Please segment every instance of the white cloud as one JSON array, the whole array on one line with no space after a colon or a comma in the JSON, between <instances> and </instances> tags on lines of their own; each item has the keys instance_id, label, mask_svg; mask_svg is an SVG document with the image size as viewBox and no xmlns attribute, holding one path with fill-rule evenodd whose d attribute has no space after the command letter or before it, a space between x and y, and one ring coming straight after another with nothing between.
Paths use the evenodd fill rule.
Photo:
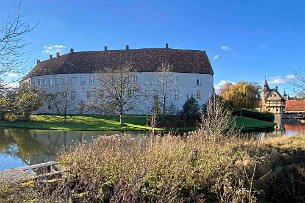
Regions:
<instances>
[{"instance_id":1,"label":"white cloud","mask_svg":"<svg viewBox=\"0 0 305 203\"><path fill-rule=\"evenodd\" d=\"M228 51L232 49L233 48L227 45L223 45L222 47L221 45L221 49L224 51Z\"/></svg>"},{"instance_id":2,"label":"white cloud","mask_svg":"<svg viewBox=\"0 0 305 203\"><path fill-rule=\"evenodd\" d=\"M294 75L287 75L286 78L289 79L293 79L297 77Z\"/></svg>"},{"instance_id":3,"label":"white cloud","mask_svg":"<svg viewBox=\"0 0 305 203\"><path fill-rule=\"evenodd\" d=\"M12 72L8 72L10 73L7 73L7 76L11 78L16 78L17 76L17 74Z\"/></svg>"},{"instance_id":4,"label":"white cloud","mask_svg":"<svg viewBox=\"0 0 305 203\"><path fill-rule=\"evenodd\" d=\"M221 55L214 55L212 59L215 60L219 59L219 56Z\"/></svg>"},{"instance_id":5,"label":"white cloud","mask_svg":"<svg viewBox=\"0 0 305 203\"><path fill-rule=\"evenodd\" d=\"M48 54L55 54L56 52L60 52L65 49L65 46L63 45L58 44L56 45L44 46L43 48L45 49L41 52Z\"/></svg>"},{"instance_id":6,"label":"white cloud","mask_svg":"<svg viewBox=\"0 0 305 203\"><path fill-rule=\"evenodd\" d=\"M288 82L296 77L295 75L286 75L285 77L279 76L277 76L271 77L271 81L269 81L269 84L281 85L282 84L287 84Z\"/></svg>"},{"instance_id":7,"label":"white cloud","mask_svg":"<svg viewBox=\"0 0 305 203\"><path fill-rule=\"evenodd\" d=\"M220 80L220 82L216 84L214 84L214 88L217 93L219 93L220 88L225 84L228 83L232 83L233 84L235 83L230 81L224 80Z\"/></svg>"}]
</instances>

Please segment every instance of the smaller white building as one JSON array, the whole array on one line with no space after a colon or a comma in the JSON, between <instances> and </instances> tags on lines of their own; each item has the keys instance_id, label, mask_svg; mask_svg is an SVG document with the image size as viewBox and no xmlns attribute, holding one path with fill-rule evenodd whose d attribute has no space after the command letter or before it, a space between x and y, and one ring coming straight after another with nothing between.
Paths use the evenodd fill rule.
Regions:
<instances>
[{"instance_id":1,"label":"smaller white building","mask_svg":"<svg viewBox=\"0 0 305 203\"><path fill-rule=\"evenodd\" d=\"M72 48L70 53L60 56L58 52L54 58L50 55L49 59L45 61L37 61L37 65L30 72L21 82L21 86L27 84L32 88L38 89L44 92L45 94L66 91L71 101L68 110L68 114L79 114L79 104L88 104L94 102L98 102L94 95L94 90L101 85L96 73L111 68L121 68L128 62L136 72L132 72L134 82L139 84L141 91L141 97L135 105L134 111L124 113L137 114L147 114L151 113L153 102L153 97L156 93L156 85L158 81L157 70L164 64L168 64L171 68L171 72L167 73L171 82L168 88L166 107L173 106L179 111L187 99L192 96L197 99L198 103L201 105L207 102L213 91L213 71L205 51L193 50L187 50L164 48L134 49L130 49L127 45L125 50L109 50L105 47L105 51L96 51L74 52ZM57 110L55 106L45 101L44 105L38 111L38 113L56 114ZM81 113L100 113L91 108L84 109Z\"/></svg>"}]
</instances>

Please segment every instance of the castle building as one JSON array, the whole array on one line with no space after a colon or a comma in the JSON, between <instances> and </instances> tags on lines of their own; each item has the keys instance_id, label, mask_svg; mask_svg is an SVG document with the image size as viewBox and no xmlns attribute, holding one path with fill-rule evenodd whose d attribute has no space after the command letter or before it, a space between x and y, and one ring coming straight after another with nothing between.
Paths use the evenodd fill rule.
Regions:
<instances>
[{"instance_id":1,"label":"castle building","mask_svg":"<svg viewBox=\"0 0 305 203\"><path fill-rule=\"evenodd\" d=\"M284 113L287 96L285 92L284 92L283 96L279 93L277 85L275 89L271 89L268 84L267 80L265 78L264 84L262 88L262 111L265 111L270 112L276 114L280 114Z\"/></svg>"},{"instance_id":2,"label":"castle building","mask_svg":"<svg viewBox=\"0 0 305 203\"><path fill-rule=\"evenodd\" d=\"M20 85L27 85L33 88L38 89L47 94L65 90L68 89L73 103L68 110L68 114L78 114L77 107L81 103L85 103L90 102L92 89L100 87L100 82L97 76L97 72L101 73L104 70L111 68L122 68L124 64L129 63L135 71L133 73L133 78L139 85L143 94L136 105L136 108L131 112L124 112L132 114L150 114L154 95L153 84L157 82L156 74L158 69L164 64L169 64L171 67L169 74L172 81L172 88L168 95L168 99L167 103L173 105L180 110L187 99L192 96L197 99L200 105L205 104L213 92L213 71L207 55L205 51L197 50L191 50L173 49L169 48L167 43L165 48L154 48L130 49L127 44L125 50L108 50L106 45L104 51L89 51L75 52L72 48L68 54L60 55L58 52L54 58L51 54L48 60L42 61L37 60L37 64L25 77L20 83ZM39 109L37 113L57 114L54 106L45 101L43 106Z\"/></svg>"}]
</instances>

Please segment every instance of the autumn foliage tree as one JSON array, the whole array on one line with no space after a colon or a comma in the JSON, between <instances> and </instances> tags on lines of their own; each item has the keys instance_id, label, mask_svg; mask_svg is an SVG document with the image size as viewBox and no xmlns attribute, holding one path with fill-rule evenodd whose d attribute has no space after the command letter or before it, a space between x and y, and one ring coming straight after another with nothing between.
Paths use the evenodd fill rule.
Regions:
<instances>
[{"instance_id":1,"label":"autumn foliage tree","mask_svg":"<svg viewBox=\"0 0 305 203\"><path fill-rule=\"evenodd\" d=\"M220 95L225 101L227 106L233 109L234 110L245 108L250 109L256 108L260 99L260 86L256 83L251 83L243 81L240 81L234 84L232 83L227 83L223 85L220 89Z\"/></svg>"}]
</instances>

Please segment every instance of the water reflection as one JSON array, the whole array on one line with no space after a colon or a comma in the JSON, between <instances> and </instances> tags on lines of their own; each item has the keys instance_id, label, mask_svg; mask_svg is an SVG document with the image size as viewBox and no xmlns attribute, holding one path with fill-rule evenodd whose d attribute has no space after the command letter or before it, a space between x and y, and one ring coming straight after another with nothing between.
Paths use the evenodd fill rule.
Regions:
<instances>
[{"instance_id":1,"label":"water reflection","mask_svg":"<svg viewBox=\"0 0 305 203\"><path fill-rule=\"evenodd\" d=\"M109 132L87 131L60 131L40 130L18 129L0 129L0 170L26 165L36 164L52 160L54 160L55 155L64 147L68 147L80 142L89 142L101 135L109 135L122 132Z\"/></svg>"},{"instance_id":2,"label":"water reflection","mask_svg":"<svg viewBox=\"0 0 305 203\"><path fill-rule=\"evenodd\" d=\"M250 134L253 136L255 136L256 139L263 139L269 137L274 137L284 135L293 136L291 135L301 134L305 134L305 124L300 122L298 123L284 123L278 124L273 128L275 129L265 131L263 132L255 132Z\"/></svg>"},{"instance_id":3,"label":"water reflection","mask_svg":"<svg viewBox=\"0 0 305 203\"><path fill-rule=\"evenodd\" d=\"M73 145L76 143L85 141L89 142L101 135L121 134L122 132L78 131L62 131L40 130L18 129L8 129L0 128L0 170L22 166L36 164L48 161L53 160L57 153L64 147L68 147ZM284 135L289 135L305 133L305 124L299 123L291 124L285 123L277 126L275 130L264 132L259 132L253 133L249 136L259 139L262 139L266 137ZM143 135L143 133L129 132L129 134L139 135Z\"/></svg>"}]
</instances>

